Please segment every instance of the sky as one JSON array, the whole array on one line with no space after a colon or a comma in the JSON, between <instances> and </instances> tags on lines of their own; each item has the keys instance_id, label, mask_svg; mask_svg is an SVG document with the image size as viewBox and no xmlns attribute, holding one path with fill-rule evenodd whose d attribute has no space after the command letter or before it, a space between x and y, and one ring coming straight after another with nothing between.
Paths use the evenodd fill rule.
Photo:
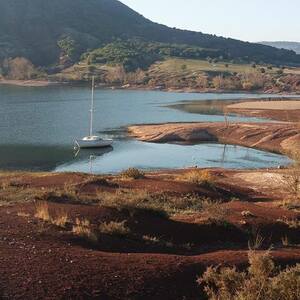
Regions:
<instances>
[{"instance_id":1,"label":"sky","mask_svg":"<svg viewBox=\"0 0 300 300\"><path fill-rule=\"evenodd\" d=\"M263 41L295 41L300 42L300 0L119 0L147 18L159 23L173 27L203 32L221 36L230 37L252 42Z\"/></svg>"}]
</instances>

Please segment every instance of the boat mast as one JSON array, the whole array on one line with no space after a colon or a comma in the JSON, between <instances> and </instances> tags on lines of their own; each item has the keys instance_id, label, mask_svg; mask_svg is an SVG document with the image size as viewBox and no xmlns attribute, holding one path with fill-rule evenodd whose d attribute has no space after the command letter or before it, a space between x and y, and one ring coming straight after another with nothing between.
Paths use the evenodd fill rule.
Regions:
<instances>
[{"instance_id":1,"label":"boat mast","mask_svg":"<svg viewBox=\"0 0 300 300\"><path fill-rule=\"evenodd\" d=\"M94 80L95 80L93 75L92 78L92 92L91 101L90 118L90 129L89 136L92 136L93 134L93 120L94 104Z\"/></svg>"}]
</instances>

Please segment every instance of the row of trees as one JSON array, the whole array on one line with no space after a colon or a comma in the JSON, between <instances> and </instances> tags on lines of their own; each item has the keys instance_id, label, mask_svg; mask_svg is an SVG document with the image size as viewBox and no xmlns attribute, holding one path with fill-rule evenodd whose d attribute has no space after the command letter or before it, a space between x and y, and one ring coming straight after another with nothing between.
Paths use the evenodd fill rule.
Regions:
<instances>
[{"instance_id":1,"label":"row of trees","mask_svg":"<svg viewBox=\"0 0 300 300\"><path fill-rule=\"evenodd\" d=\"M227 75L208 75L204 73L203 74L182 76L178 75L156 74L147 72L140 69L134 72L128 72L121 66L109 70L102 74L99 80L107 84L111 84L122 85L126 84L137 85L143 85L151 87L157 87L181 89L183 88L202 89L233 90L231 91L240 90L250 91L263 90L294 91L300 91L300 85L295 84L293 85L291 80L287 74L282 76L271 74L267 74L259 72L252 72Z\"/></svg>"}]
</instances>

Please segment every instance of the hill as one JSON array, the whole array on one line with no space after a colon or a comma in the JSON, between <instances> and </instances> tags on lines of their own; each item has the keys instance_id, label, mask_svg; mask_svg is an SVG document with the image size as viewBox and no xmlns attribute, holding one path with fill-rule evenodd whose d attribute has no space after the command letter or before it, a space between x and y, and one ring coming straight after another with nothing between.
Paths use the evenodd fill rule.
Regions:
<instances>
[{"instance_id":1,"label":"hill","mask_svg":"<svg viewBox=\"0 0 300 300\"><path fill-rule=\"evenodd\" d=\"M118 39L124 40L138 38L142 40L174 44L181 44L192 45L208 49L214 49L221 52L222 56L226 58L238 58L249 61L263 61L268 63L289 64L300 64L300 56L296 55L293 51L278 49L268 46L249 43L201 33L171 28L150 21L117 0L21 0L0 0L0 60L9 57L21 56L30 59L35 65L44 66L57 64L62 53L67 51L75 62L81 55L89 49L99 48L112 41Z\"/></svg>"},{"instance_id":2,"label":"hill","mask_svg":"<svg viewBox=\"0 0 300 300\"><path fill-rule=\"evenodd\" d=\"M298 54L300 54L300 42L290 42L282 41L268 42L263 41L261 44L278 48L279 49L283 49L292 50L296 52Z\"/></svg>"}]
</instances>

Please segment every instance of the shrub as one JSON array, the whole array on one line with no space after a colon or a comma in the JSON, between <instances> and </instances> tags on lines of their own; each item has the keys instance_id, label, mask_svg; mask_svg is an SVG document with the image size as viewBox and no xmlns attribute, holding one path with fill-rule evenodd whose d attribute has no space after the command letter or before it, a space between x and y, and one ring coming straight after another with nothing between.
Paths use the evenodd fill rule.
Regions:
<instances>
[{"instance_id":1,"label":"shrub","mask_svg":"<svg viewBox=\"0 0 300 300\"><path fill-rule=\"evenodd\" d=\"M196 170L192 170L184 174L179 178L182 179L185 181L196 184L200 186L207 187L214 187L215 183L214 182L214 178L211 173L207 170L198 170L194 169Z\"/></svg>"},{"instance_id":2,"label":"shrub","mask_svg":"<svg viewBox=\"0 0 300 300\"><path fill-rule=\"evenodd\" d=\"M126 236L130 233L130 229L125 225L126 221L118 222L110 221L112 222L104 223L100 224L99 229L100 232L104 234L114 235L121 236Z\"/></svg>"},{"instance_id":3,"label":"shrub","mask_svg":"<svg viewBox=\"0 0 300 300\"><path fill-rule=\"evenodd\" d=\"M250 251L248 256L250 265L246 272L239 272L235 267L231 268L227 267L209 267L201 278L197 279L199 284L204 285L204 289L209 299L216 300L279 300L296 300L300 299L300 263L293 267L289 267L280 272L275 266L268 251L262 254Z\"/></svg>"},{"instance_id":4,"label":"shrub","mask_svg":"<svg viewBox=\"0 0 300 300\"><path fill-rule=\"evenodd\" d=\"M126 170L122 171L120 175L122 178L131 179L137 179L144 178L144 173L139 170L135 168L130 168Z\"/></svg>"}]
</instances>

